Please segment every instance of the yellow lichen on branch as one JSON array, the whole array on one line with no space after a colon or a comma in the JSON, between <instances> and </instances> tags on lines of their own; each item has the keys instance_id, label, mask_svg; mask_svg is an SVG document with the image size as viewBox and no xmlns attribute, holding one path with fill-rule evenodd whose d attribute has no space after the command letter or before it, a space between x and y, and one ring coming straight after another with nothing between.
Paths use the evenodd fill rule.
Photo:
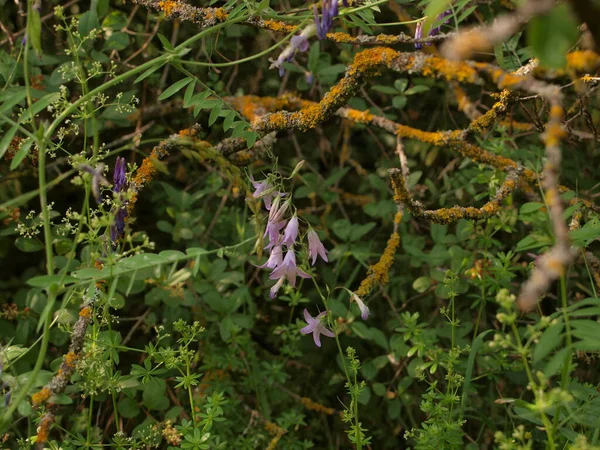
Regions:
<instances>
[{"instance_id":1,"label":"yellow lichen on branch","mask_svg":"<svg viewBox=\"0 0 600 450\"><path fill-rule=\"evenodd\" d=\"M402 219L402 213L398 212L394 218L395 229L388 240L386 247L379 260L375 265L370 266L366 277L360 284L358 288L355 292L359 297L364 297L368 295L376 285L383 286L389 282L389 272L393 263L395 254L400 242L400 236L397 230L397 226Z\"/></svg>"}]
</instances>

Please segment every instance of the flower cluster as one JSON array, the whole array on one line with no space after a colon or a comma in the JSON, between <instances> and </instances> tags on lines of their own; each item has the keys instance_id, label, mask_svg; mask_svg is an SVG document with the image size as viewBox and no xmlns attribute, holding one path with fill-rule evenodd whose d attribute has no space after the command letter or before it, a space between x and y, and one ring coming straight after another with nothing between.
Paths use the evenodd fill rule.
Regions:
<instances>
[{"instance_id":1,"label":"flower cluster","mask_svg":"<svg viewBox=\"0 0 600 450\"><path fill-rule=\"evenodd\" d=\"M285 198L285 194L278 191L268 180L258 181L251 180L255 189L253 196L262 199L269 214L264 237L269 239L266 247L270 252L268 260L260 268L272 269L269 279L277 281L270 291L270 297L274 298L286 280L295 288L297 277L306 278L312 277L297 266L296 257L294 247L299 241L299 219L295 212L290 219L286 218L291 204L291 198ZM324 261L328 262L327 252L314 230L310 229L307 234L309 251L309 259L312 258L312 266L316 263L317 256L321 257Z\"/></svg>"},{"instance_id":2,"label":"flower cluster","mask_svg":"<svg viewBox=\"0 0 600 450\"><path fill-rule=\"evenodd\" d=\"M338 14L338 5L337 0L322 0L322 16L320 20L317 8L314 4L313 7L314 19L317 29L317 35L320 40L324 39L331 28L333 24L333 20ZM347 2L345 0L343 5L347 6Z\"/></svg>"},{"instance_id":3,"label":"flower cluster","mask_svg":"<svg viewBox=\"0 0 600 450\"><path fill-rule=\"evenodd\" d=\"M118 238L123 234L125 227L125 220L127 216L127 209L125 204L124 194L127 188L126 173L126 163L124 157L118 157L115 166L113 178L113 195L117 204L113 210L113 213L115 217L115 223L110 228L110 234L111 242L114 246Z\"/></svg>"},{"instance_id":4,"label":"flower cluster","mask_svg":"<svg viewBox=\"0 0 600 450\"><path fill-rule=\"evenodd\" d=\"M423 19L422 21L418 22L416 27L415 34L415 39L421 39L423 34L423 26L425 22ZM441 23L439 27L431 28L427 36L434 36L440 33L441 29ZM438 22L445 17L451 14L451 10L447 10L436 17L436 22ZM423 47L423 43L415 43L415 48L420 49ZM443 24L446 24L450 21L450 17L443 22ZM431 43L426 43L426 45L431 45Z\"/></svg>"}]
</instances>

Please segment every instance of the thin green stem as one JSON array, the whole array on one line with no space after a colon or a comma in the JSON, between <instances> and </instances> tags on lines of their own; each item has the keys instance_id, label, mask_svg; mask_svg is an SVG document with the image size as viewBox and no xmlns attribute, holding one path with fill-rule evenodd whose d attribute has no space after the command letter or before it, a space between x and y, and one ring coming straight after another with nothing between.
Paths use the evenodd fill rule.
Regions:
<instances>
[{"instance_id":1,"label":"thin green stem","mask_svg":"<svg viewBox=\"0 0 600 450\"><path fill-rule=\"evenodd\" d=\"M294 31L290 33L284 38L265 50L251 56L237 60L224 63L207 63L195 61L181 61L182 64L191 66L208 67L227 67L237 65L254 60L271 53L274 49L275 50L291 39L295 34L304 24L308 22L308 19L305 19L302 23L298 25Z\"/></svg>"},{"instance_id":2,"label":"thin green stem","mask_svg":"<svg viewBox=\"0 0 600 450\"><path fill-rule=\"evenodd\" d=\"M78 108L88 102L95 96L135 75L143 72L156 65L171 61L177 60L178 56L177 52L180 52L188 46L207 35L215 32L220 29L245 20L249 17L247 16L242 16L231 21L221 23L202 31L175 47L174 53L170 53L164 54L156 58L119 75L90 91L75 101L59 115L55 119L49 126L44 135L45 139L50 140L58 126L72 114Z\"/></svg>"},{"instance_id":3,"label":"thin green stem","mask_svg":"<svg viewBox=\"0 0 600 450\"><path fill-rule=\"evenodd\" d=\"M527 358L527 351L522 344L520 335L514 322L511 323L511 328L516 341L517 350L522 360L529 383L534 394L535 399L540 403L540 397L537 390L537 384L534 379ZM555 449L553 430L552 424L548 417L543 409L539 410L544 427L548 440L548 444L547 448L551 450Z\"/></svg>"}]
</instances>

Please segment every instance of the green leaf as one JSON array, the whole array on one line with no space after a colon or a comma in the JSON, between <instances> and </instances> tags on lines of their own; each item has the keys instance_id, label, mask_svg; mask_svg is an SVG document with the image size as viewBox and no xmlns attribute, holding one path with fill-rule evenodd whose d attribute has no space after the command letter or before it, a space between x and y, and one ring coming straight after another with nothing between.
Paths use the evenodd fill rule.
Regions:
<instances>
[{"instance_id":1,"label":"green leaf","mask_svg":"<svg viewBox=\"0 0 600 450\"><path fill-rule=\"evenodd\" d=\"M208 121L208 125L211 126L215 123L219 116L221 112L223 104L219 103L211 110Z\"/></svg>"},{"instance_id":2,"label":"green leaf","mask_svg":"<svg viewBox=\"0 0 600 450\"><path fill-rule=\"evenodd\" d=\"M528 43L532 47L534 55L540 60L541 65L549 68L558 69L563 68L566 64L566 55L571 47L575 44L579 36L578 27L570 8L567 3L561 3L556 6L546 15L535 17L531 20L528 26Z\"/></svg>"},{"instance_id":3,"label":"green leaf","mask_svg":"<svg viewBox=\"0 0 600 450\"><path fill-rule=\"evenodd\" d=\"M373 91L374 90L385 94L396 95L400 92L395 88L387 86L377 85L372 87Z\"/></svg>"},{"instance_id":4,"label":"green leaf","mask_svg":"<svg viewBox=\"0 0 600 450\"><path fill-rule=\"evenodd\" d=\"M41 250L44 248L44 244L41 242L32 238L20 237L15 240L15 244L21 251L26 252L36 252Z\"/></svg>"},{"instance_id":5,"label":"green leaf","mask_svg":"<svg viewBox=\"0 0 600 450\"><path fill-rule=\"evenodd\" d=\"M561 322L559 322L551 325L543 332L533 352L533 364L536 365L541 361L554 349L562 342L562 333L565 325Z\"/></svg>"},{"instance_id":6,"label":"green leaf","mask_svg":"<svg viewBox=\"0 0 600 450\"><path fill-rule=\"evenodd\" d=\"M357 225L353 226L350 232L349 237L349 241L356 241L362 238L374 228L377 224L374 222L370 222L362 225Z\"/></svg>"},{"instance_id":7,"label":"green leaf","mask_svg":"<svg viewBox=\"0 0 600 450\"><path fill-rule=\"evenodd\" d=\"M166 394L166 384L164 380L160 378L153 378L144 386L143 397L143 403L149 410L164 410L168 408L169 404Z\"/></svg>"},{"instance_id":8,"label":"green leaf","mask_svg":"<svg viewBox=\"0 0 600 450\"><path fill-rule=\"evenodd\" d=\"M394 88L399 92L404 92L406 89L408 84L408 80L403 78L395 80L394 84Z\"/></svg>"},{"instance_id":9,"label":"green leaf","mask_svg":"<svg viewBox=\"0 0 600 450\"><path fill-rule=\"evenodd\" d=\"M193 97L196 83L196 82L195 78L187 87L185 92L184 95L183 102L184 100L183 107L186 108L192 106L192 102L191 101Z\"/></svg>"},{"instance_id":10,"label":"green leaf","mask_svg":"<svg viewBox=\"0 0 600 450\"><path fill-rule=\"evenodd\" d=\"M120 415L127 419L131 419L136 417L140 413L140 408L135 400L127 397L118 402L118 410Z\"/></svg>"},{"instance_id":11,"label":"green leaf","mask_svg":"<svg viewBox=\"0 0 600 450\"><path fill-rule=\"evenodd\" d=\"M164 49L168 52L174 51L174 48L170 41L165 36L160 33L157 34L157 35L162 44Z\"/></svg>"},{"instance_id":12,"label":"green leaf","mask_svg":"<svg viewBox=\"0 0 600 450\"><path fill-rule=\"evenodd\" d=\"M428 36L429 32L436 21L437 16L443 12L447 10L452 3L452 0L432 0L427 6L424 12L425 19L422 30L423 30L422 36Z\"/></svg>"},{"instance_id":13,"label":"green leaf","mask_svg":"<svg viewBox=\"0 0 600 450\"><path fill-rule=\"evenodd\" d=\"M100 24L98 18L97 12L95 8L93 8L81 15L79 22L79 32L83 38L84 37L87 36L92 30L100 28Z\"/></svg>"},{"instance_id":14,"label":"green leaf","mask_svg":"<svg viewBox=\"0 0 600 450\"><path fill-rule=\"evenodd\" d=\"M475 364L475 359L478 352L483 345L483 341L486 336L494 330L486 330L478 335L473 342L468 358L467 363L464 382L463 387L463 393L461 401L461 409L464 415L465 408L472 379L472 376Z\"/></svg>"},{"instance_id":15,"label":"green leaf","mask_svg":"<svg viewBox=\"0 0 600 450\"><path fill-rule=\"evenodd\" d=\"M69 276L65 276L64 278L60 275L43 275L41 276L34 277L27 280L27 284L33 287L43 288L45 289L49 288L53 284L58 285L62 279L63 285L71 284L77 281L74 277Z\"/></svg>"},{"instance_id":16,"label":"green leaf","mask_svg":"<svg viewBox=\"0 0 600 450\"><path fill-rule=\"evenodd\" d=\"M429 91L430 88L428 86L420 85L415 85L408 89L403 93L406 95L414 95L420 93Z\"/></svg>"},{"instance_id":17,"label":"green leaf","mask_svg":"<svg viewBox=\"0 0 600 450\"><path fill-rule=\"evenodd\" d=\"M224 121L223 122L223 131L226 131L230 129L236 116L235 112L233 111L229 111L225 117Z\"/></svg>"},{"instance_id":18,"label":"green leaf","mask_svg":"<svg viewBox=\"0 0 600 450\"><path fill-rule=\"evenodd\" d=\"M519 211L520 214L530 214L534 212L538 211L545 206L543 203L537 202L529 202L522 205Z\"/></svg>"},{"instance_id":19,"label":"green leaf","mask_svg":"<svg viewBox=\"0 0 600 450\"><path fill-rule=\"evenodd\" d=\"M134 84L139 82L143 80L159 69L164 65L166 64L166 61L163 61L158 64L151 67L145 71L139 76L135 79Z\"/></svg>"},{"instance_id":20,"label":"green leaf","mask_svg":"<svg viewBox=\"0 0 600 450\"><path fill-rule=\"evenodd\" d=\"M406 106L407 102L407 98L403 96L396 96L392 98L392 106L397 109L402 109Z\"/></svg>"},{"instance_id":21,"label":"green leaf","mask_svg":"<svg viewBox=\"0 0 600 450\"><path fill-rule=\"evenodd\" d=\"M33 142L32 138L28 138L22 142L18 150L11 161L10 168L11 171L16 169L27 155L31 146Z\"/></svg>"},{"instance_id":22,"label":"green leaf","mask_svg":"<svg viewBox=\"0 0 600 450\"><path fill-rule=\"evenodd\" d=\"M13 138L18 130L18 126L14 125L16 126L11 127L4 135L0 141L0 158L2 158L8 149L11 143Z\"/></svg>"},{"instance_id":23,"label":"green leaf","mask_svg":"<svg viewBox=\"0 0 600 450\"><path fill-rule=\"evenodd\" d=\"M414 281L412 285L413 289L415 289L418 293L422 293L426 291L431 285L432 284L432 280L430 277L426 276L421 276Z\"/></svg>"},{"instance_id":24,"label":"green leaf","mask_svg":"<svg viewBox=\"0 0 600 450\"><path fill-rule=\"evenodd\" d=\"M113 32L108 39L104 42L103 50L115 50L119 51L124 49L129 46L129 37L126 33L120 32Z\"/></svg>"},{"instance_id":25,"label":"green leaf","mask_svg":"<svg viewBox=\"0 0 600 450\"><path fill-rule=\"evenodd\" d=\"M33 113L34 117L36 115L47 108L49 105L59 99L61 93L56 92L45 95L41 98L30 107L32 108L28 108L21 113L21 117L28 120Z\"/></svg>"},{"instance_id":26,"label":"green leaf","mask_svg":"<svg viewBox=\"0 0 600 450\"><path fill-rule=\"evenodd\" d=\"M170 97L176 93L191 82L193 81L193 79L189 77L188 77L174 83L174 84L168 87L158 98L158 100L164 100Z\"/></svg>"},{"instance_id":27,"label":"green leaf","mask_svg":"<svg viewBox=\"0 0 600 450\"><path fill-rule=\"evenodd\" d=\"M257 133L253 131L247 131L241 134L246 139L247 147L251 149L254 145L258 137Z\"/></svg>"},{"instance_id":28,"label":"green leaf","mask_svg":"<svg viewBox=\"0 0 600 450\"><path fill-rule=\"evenodd\" d=\"M27 95L27 92L25 88L20 89L11 89L1 95L0 96L0 114L10 115L13 107L25 99Z\"/></svg>"}]
</instances>

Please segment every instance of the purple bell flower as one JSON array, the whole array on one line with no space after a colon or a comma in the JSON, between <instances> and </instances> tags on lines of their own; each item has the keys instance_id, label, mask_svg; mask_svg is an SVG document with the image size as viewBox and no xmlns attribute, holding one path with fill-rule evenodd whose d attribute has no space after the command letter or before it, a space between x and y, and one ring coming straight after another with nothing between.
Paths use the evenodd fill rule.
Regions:
<instances>
[{"instance_id":1,"label":"purple bell flower","mask_svg":"<svg viewBox=\"0 0 600 450\"><path fill-rule=\"evenodd\" d=\"M308 325L300 329L300 333L307 335L308 334L312 333L314 342L317 347L321 347L320 335L323 335L327 337L335 337L335 334L330 330L323 324L322 320L327 313L323 312L319 314L313 318L307 310L308 309L304 309L304 318Z\"/></svg>"},{"instance_id":2,"label":"purple bell flower","mask_svg":"<svg viewBox=\"0 0 600 450\"><path fill-rule=\"evenodd\" d=\"M276 284L270 289L270 298L275 298L284 281L287 279L292 287L296 287L296 280L297 276L304 278L311 278L311 276L299 268L297 267L295 254L293 250L289 249L287 252L282 264L277 267L270 275L270 280L277 280Z\"/></svg>"},{"instance_id":3,"label":"purple bell flower","mask_svg":"<svg viewBox=\"0 0 600 450\"><path fill-rule=\"evenodd\" d=\"M314 265L317 259L317 256L319 256L326 262L328 262L327 251L324 247L318 236L316 232L312 228L307 232L309 251L309 259L312 258L311 265L315 266Z\"/></svg>"},{"instance_id":4,"label":"purple bell flower","mask_svg":"<svg viewBox=\"0 0 600 450\"><path fill-rule=\"evenodd\" d=\"M297 239L298 235L299 222L296 214L289 221L287 225L285 230L283 239L282 244L287 246L288 248L293 246Z\"/></svg>"}]
</instances>

